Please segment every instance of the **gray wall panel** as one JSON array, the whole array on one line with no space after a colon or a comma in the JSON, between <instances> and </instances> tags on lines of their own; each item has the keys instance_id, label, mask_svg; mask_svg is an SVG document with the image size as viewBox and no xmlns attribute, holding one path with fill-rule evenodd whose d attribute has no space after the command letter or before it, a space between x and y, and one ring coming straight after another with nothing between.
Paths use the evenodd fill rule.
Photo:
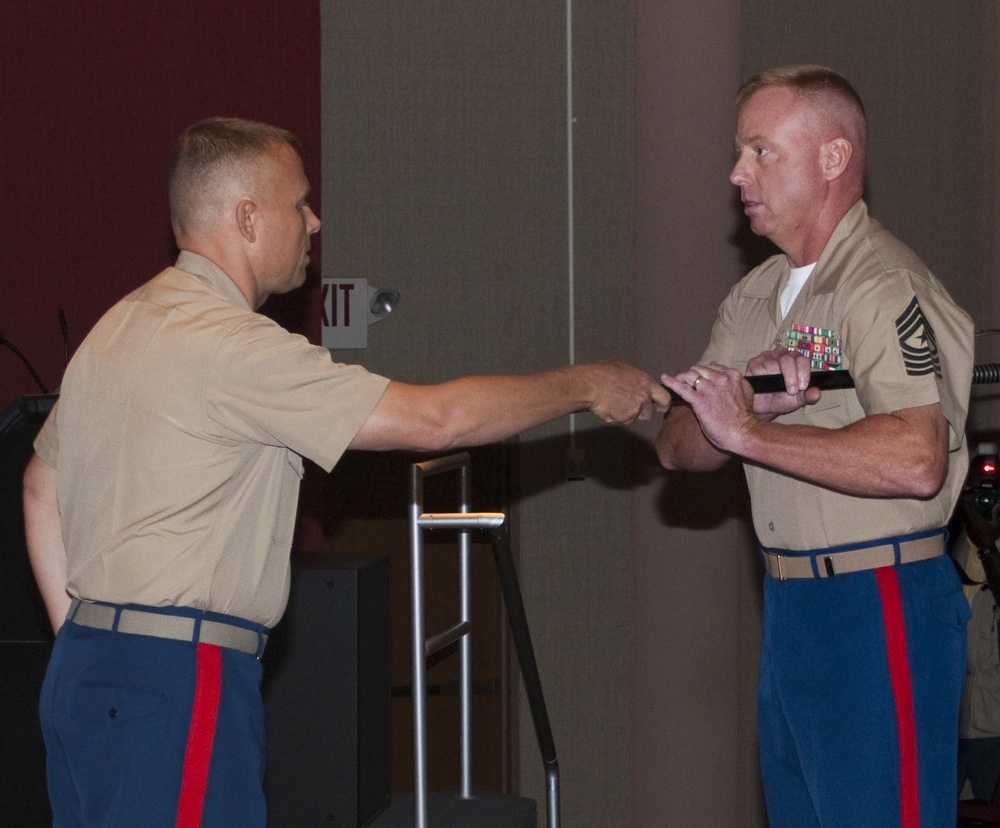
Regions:
<instances>
[{"instance_id":1,"label":"gray wall panel","mask_svg":"<svg viewBox=\"0 0 1000 828\"><path fill-rule=\"evenodd\" d=\"M323 261L326 276L361 279L400 290L403 299L392 317L369 330L369 349L334 353L397 379L427 383L469 373L531 371L569 361L566 103L566 4L534 1L374 4L366 0L323 0ZM604 827L628 823L630 559L629 437L586 414L574 417L575 440L588 451L589 479L570 483L565 480L564 453L571 441L568 419L535 430L521 439L517 522L523 587L560 755L565 825ZM628 356L631 348L632 212L632 15L630 1L574 3L576 334L577 360ZM521 791L544 803L544 779L526 706L518 724Z\"/></svg>"},{"instance_id":2,"label":"gray wall panel","mask_svg":"<svg viewBox=\"0 0 1000 828\"><path fill-rule=\"evenodd\" d=\"M980 325L987 321L988 306L983 297L992 296L992 227L995 54L994 33L995 0L972 0L956 3L905 0L789 3L785 0L745 0L743 7L743 67L745 77L767 67L798 62L824 63L850 78L865 102L870 122L869 176L866 196L873 215L918 252Z\"/></svg>"}]
</instances>

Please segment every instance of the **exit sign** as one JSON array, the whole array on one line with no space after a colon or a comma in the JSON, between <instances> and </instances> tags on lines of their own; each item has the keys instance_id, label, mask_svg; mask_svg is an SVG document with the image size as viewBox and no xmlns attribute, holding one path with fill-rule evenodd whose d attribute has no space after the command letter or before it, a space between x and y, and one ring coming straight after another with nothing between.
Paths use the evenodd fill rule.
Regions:
<instances>
[{"instance_id":1,"label":"exit sign","mask_svg":"<svg viewBox=\"0 0 1000 828\"><path fill-rule=\"evenodd\" d=\"M368 284L366 279L330 279L324 278L321 283L322 291L322 343L325 348L336 349L367 348L368 324Z\"/></svg>"}]
</instances>

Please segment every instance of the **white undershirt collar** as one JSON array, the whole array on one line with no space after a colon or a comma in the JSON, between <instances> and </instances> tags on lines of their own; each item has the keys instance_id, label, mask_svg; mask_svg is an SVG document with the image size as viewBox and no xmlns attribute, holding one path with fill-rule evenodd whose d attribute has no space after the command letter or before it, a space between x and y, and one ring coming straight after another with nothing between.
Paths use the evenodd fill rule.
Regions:
<instances>
[{"instance_id":1,"label":"white undershirt collar","mask_svg":"<svg viewBox=\"0 0 1000 828\"><path fill-rule=\"evenodd\" d=\"M779 300L779 309L782 320L787 314L802 288L815 268L816 262L802 267L791 268L789 278L780 295Z\"/></svg>"}]
</instances>

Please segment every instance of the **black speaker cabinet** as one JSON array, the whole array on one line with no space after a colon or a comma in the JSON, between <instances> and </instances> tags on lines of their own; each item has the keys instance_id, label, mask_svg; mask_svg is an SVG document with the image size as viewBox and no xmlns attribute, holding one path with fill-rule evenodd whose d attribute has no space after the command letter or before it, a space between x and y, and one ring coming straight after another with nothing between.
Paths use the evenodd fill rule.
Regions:
<instances>
[{"instance_id":1,"label":"black speaker cabinet","mask_svg":"<svg viewBox=\"0 0 1000 828\"><path fill-rule=\"evenodd\" d=\"M24 470L33 453L33 441L56 400L55 395L36 395L19 398L0 414L0 641L38 642L51 640L51 630L31 570L25 541L22 502L22 478Z\"/></svg>"},{"instance_id":2,"label":"black speaker cabinet","mask_svg":"<svg viewBox=\"0 0 1000 828\"><path fill-rule=\"evenodd\" d=\"M51 648L49 642L20 642L0 641L0 709L2 716L0 727L0 823L21 828L51 828L52 816L47 794L45 771L45 751L40 728L38 705L41 687Z\"/></svg>"},{"instance_id":3,"label":"black speaker cabinet","mask_svg":"<svg viewBox=\"0 0 1000 828\"><path fill-rule=\"evenodd\" d=\"M0 716L0 823L31 828L50 826L52 818L45 783L45 755L38 714L39 694L51 647L52 634L30 567L25 543L21 493L23 471L32 453L32 442L55 400L55 395L36 395L19 398L0 414Z\"/></svg>"},{"instance_id":4,"label":"black speaker cabinet","mask_svg":"<svg viewBox=\"0 0 1000 828\"><path fill-rule=\"evenodd\" d=\"M389 802L391 786L390 563L387 555L294 555L288 610L273 634L264 657L264 693L267 722L267 768L265 778L269 828L359 828L369 823Z\"/></svg>"}]
</instances>

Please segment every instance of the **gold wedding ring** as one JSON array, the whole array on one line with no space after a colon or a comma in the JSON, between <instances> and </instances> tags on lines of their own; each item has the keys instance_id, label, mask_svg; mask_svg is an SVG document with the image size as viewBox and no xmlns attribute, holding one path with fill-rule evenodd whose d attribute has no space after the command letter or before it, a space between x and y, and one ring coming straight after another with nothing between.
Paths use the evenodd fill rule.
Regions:
<instances>
[{"instance_id":1,"label":"gold wedding ring","mask_svg":"<svg viewBox=\"0 0 1000 828\"><path fill-rule=\"evenodd\" d=\"M694 381L692 385L693 390L697 390L698 386L698 385L703 378L700 374Z\"/></svg>"}]
</instances>

